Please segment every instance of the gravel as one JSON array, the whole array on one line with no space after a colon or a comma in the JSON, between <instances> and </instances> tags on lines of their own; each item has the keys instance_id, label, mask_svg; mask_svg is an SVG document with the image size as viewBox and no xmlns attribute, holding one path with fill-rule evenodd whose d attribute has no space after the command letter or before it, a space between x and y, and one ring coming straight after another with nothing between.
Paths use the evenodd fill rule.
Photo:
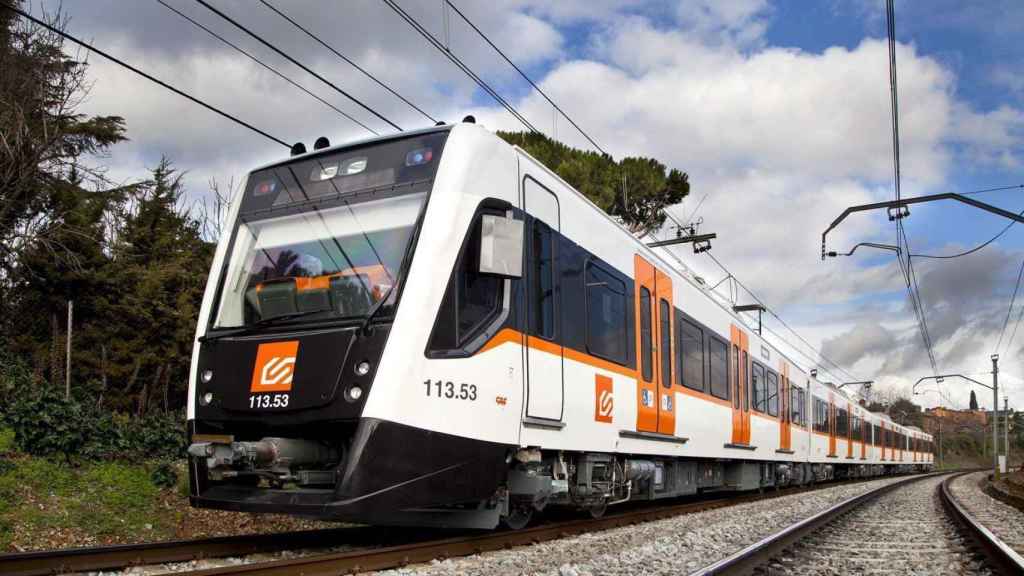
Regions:
<instances>
[{"instance_id":1,"label":"gravel","mask_svg":"<svg viewBox=\"0 0 1024 576\"><path fill-rule=\"evenodd\" d=\"M818 575L834 575L913 574L917 575L992 574L966 547L963 539L943 509L936 491L944 476L922 479L896 490L862 506L794 546L771 563L771 574Z\"/></svg>"},{"instance_id":2,"label":"gravel","mask_svg":"<svg viewBox=\"0 0 1024 576\"><path fill-rule=\"evenodd\" d=\"M1002 502L990 496L983 491L982 487L987 481L988 470L962 476L954 480L951 486L952 495L973 517L1019 553L1024 553L1024 512Z\"/></svg>"},{"instance_id":3,"label":"gravel","mask_svg":"<svg viewBox=\"0 0 1024 576\"><path fill-rule=\"evenodd\" d=\"M727 556L789 524L799 521L843 500L898 480L889 478L836 487L684 515L637 525L575 536L518 548L441 561L378 573L390 576L407 575L456 575L485 574L489 576L532 574L575 576L598 574L677 574L691 572Z\"/></svg>"}]
</instances>

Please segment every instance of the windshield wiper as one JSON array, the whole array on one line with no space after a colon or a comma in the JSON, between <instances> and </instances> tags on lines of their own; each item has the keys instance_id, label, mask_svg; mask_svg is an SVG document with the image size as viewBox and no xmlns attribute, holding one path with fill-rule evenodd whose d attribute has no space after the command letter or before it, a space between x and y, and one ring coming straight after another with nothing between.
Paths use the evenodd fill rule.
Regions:
<instances>
[{"instance_id":1,"label":"windshield wiper","mask_svg":"<svg viewBox=\"0 0 1024 576\"><path fill-rule=\"evenodd\" d=\"M305 310L307 311L294 312L263 318L255 322L254 325L260 326L274 323L280 321L289 320L329 311L330 310Z\"/></svg>"},{"instance_id":2,"label":"windshield wiper","mask_svg":"<svg viewBox=\"0 0 1024 576\"><path fill-rule=\"evenodd\" d=\"M393 282L386 292L382 296L380 300L378 300L370 310L360 327L357 334L365 334L370 323L390 296L397 283Z\"/></svg>"}]
</instances>

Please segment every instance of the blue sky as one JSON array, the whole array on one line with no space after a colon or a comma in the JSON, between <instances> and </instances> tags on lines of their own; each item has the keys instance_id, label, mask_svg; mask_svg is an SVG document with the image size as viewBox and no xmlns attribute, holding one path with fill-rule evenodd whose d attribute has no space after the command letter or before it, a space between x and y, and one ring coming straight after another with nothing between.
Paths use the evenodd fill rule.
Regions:
<instances>
[{"instance_id":1,"label":"blue sky","mask_svg":"<svg viewBox=\"0 0 1024 576\"><path fill-rule=\"evenodd\" d=\"M704 228L720 234L713 253L803 334L858 377L875 377L885 389L900 390L930 371L898 269L888 253L819 261L820 231L847 206L888 199L893 192L884 1L698 0L684 3L598 0L459 0L455 3L614 156L648 155L689 173L694 197L672 211L684 218L705 194ZM900 82L904 196L1024 184L1024 2L933 2L896 2L897 64ZM64 0L71 30L159 76L290 141L327 135L336 143L367 135L150 0ZM164 154L186 170L194 198L206 199L209 178L237 182L250 167L280 157L282 150L94 57L90 71L95 84L83 112L125 115L131 139L102 160L115 180L138 178ZM272 1L433 115L454 121L471 112L490 129L522 128L378 0L352 0L339 11L314 1ZM982 371L1000 331L1024 249L1024 226L1017 227L979 253L952 261L920 260L915 266L941 370ZM424 125L424 120L260 6L243 0L216 0L216 5L408 128ZM588 144L561 119L554 128L552 109L453 14L450 29L451 49L494 85L542 130L578 147ZM1006 222L966 207L947 204L913 207L906 229L916 253L948 253L985 241ZM325 87L188 0L166 0L350 112L367 117ZM851 217L831 238L831 248L846 249L860 241L894 242L895 228L880 214ZM401 5L438 36L443 35L439 3L402 0ZM977 196L1012 211L1024 210L1024 190ZM1007 355L1007 380L1023 374L1024 332ZM680 251L688 267L716 282L723 274L706 259ZM1011 384L1011 395L1024 403L1024 389ZM966 390L957 390L950 401L966 403ZM805 366L812 363L795 350L791 356Z\"/></svg>"}]
</instances>

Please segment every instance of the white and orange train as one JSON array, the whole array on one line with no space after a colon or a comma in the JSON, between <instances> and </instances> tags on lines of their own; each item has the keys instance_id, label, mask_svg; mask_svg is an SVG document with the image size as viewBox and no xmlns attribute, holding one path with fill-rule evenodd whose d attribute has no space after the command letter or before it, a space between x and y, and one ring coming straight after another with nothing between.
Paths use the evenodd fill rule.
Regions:
<instances>
[{"instance_id":1,"label":"white and orange train","mask_svg":"<svg viewBox=\"0 0 1024 576\"><path fill-rule=\"evenodd\" d=\"M753 331L692 274L673 267L535 159L470 121L301 153L253 171L230 209L230 227L217 249L203 301L194 350L188 412L191 500L193 506L286 513L369 523L481 527L520 526L544 506L570 506L601 514L609 505L712 491L740 490L925 469L932 465L931 436L866 410L841 391L806 374Z\"/></svg>"}]
</instances>

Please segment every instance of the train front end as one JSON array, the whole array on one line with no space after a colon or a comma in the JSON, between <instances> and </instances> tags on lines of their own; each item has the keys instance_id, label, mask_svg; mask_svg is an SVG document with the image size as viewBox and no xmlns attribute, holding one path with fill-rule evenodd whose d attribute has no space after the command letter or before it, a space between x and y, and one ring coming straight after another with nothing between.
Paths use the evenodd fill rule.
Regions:
<instances>
[{"instance_id":1,"label":"train front end","mask_svg":"<svg viewBox=\"0 0 1024 576\"><path fill-rule=\"evenodd\" d=\"M192 363L188 415L190 489L192 506L256 512L273 512L377 524L476 525L472 514L460 520L459 509L478 507L499 485L505 450L497 445L486 446L364 415L404 291L411 289L406 282L451 127L310 153L252 172L230 215L232 224L218 246L201 310ZM472 485L465 485L466 471L458 468L469 458L484 465Z\"/></svg>"}]
</instances>

